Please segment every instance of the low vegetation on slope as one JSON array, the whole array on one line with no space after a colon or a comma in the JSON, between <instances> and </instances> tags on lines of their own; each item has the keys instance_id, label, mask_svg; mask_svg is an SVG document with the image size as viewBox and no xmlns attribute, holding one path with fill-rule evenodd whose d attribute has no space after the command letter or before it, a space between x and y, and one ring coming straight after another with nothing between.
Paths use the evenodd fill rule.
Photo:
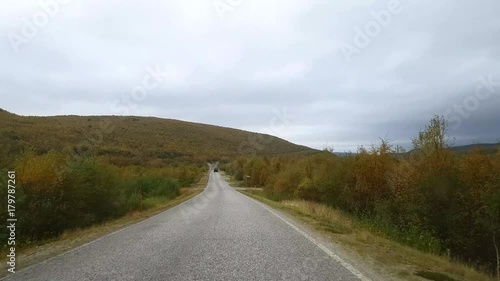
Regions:
<instances>
[{"instance_id":1,"label":"low vegetation on slope","mask_svg":"<svg viewBox=\"0 0 500 281\"><path fill-rule=\"evenodd\" d=\"M447 124L443 118L437 117L413 141L415 151L403 158L395 157L393 147L386 141L370 149L360 148L357 154L347 157L340 157L328 152L307 156L285 157L263 157L241 158L224 168L238 180L246 181L249 186L263 187L268 197L275 200L292 199L302 199L323 203L342 210L363 220L376 231L401 243L429 252L448 255L492 272L500 269L498 247L500 247L500 152L488 154L480 150L458 155L448 149L445 139Z\"/></svg>"},{"instance_id":2,"label":"low vegetation on slope","mask_svg":"<svg viewBox=\"0 0 500 281\"><path fill-rule=\"evenodd\" d=\"M0 110L0 163L9 163L27 147L35 147L38 153L43 153L53 150L71 154L100 156L110 163L119 166L142 165L140 166L159 167L181 163L200 163L204 165L208 161L228 161L242 155L275 155L308 152L314 151L304 146L300 146L272 136L221 127L160 118L104 116L83 117L79 116L33 117L19 116Z\"/></svg>"}]
</instances>

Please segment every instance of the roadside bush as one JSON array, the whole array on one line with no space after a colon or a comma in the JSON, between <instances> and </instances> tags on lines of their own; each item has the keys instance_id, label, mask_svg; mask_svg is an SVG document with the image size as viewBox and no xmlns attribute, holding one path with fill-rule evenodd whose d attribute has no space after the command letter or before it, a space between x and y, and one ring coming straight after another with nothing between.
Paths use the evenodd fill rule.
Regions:
<instances>
[{"instance_id":1,"label":"roadside bush","mask_svg":"<svg viewBox=\"0 0 500 281\"><path fill-rule=\"evenodd\" d=\"M180 188L200 179L201 173L199 168L186 166L176 167L166 167L148 170L143 168L135 168L131 167L119 168L112 166L95 157L75 156L71 157L61 152L50 151L44 154L38 155L32 150L26 150L17 161L15 169L17 173L16 192L16 214L18 218L18 242L27 243L31 241L56 237L66 230L85 227L121 216L140 207L140 199L139 188L142 187L146 208L163 201L174 198L180 194ZM7 216L3 208L0 212L1 217ZM6 199L5 187L0 192ZM5 235L2 229L1 238ZM4 177L3 173L0 178Z\"/></svg>"},{"instance_id":2,"label":"roadside bush","mask_svg":"<svg viewBox=\"0 0 500 281\"><path fill-rule=\"evenodd\" d=\"M19 212L19 234L20 240L28 240L52 237L61 234L64 230L68 229L88 226L123 214L124 210L123 205L124 199L119 188L118 180L109 166L100 162L94 158L86 158L78 159L68 163L62 153L51 152L39 156L28 150L17 163L18 179L17 189Z\"/></svg>"},{"instance_id":3,"label":"roadside bush","mask_svg":"<svg viewBox=\"0 0 500 281\"><path fill-rule=\"evenodd\" d=\"M360 148L357 154L349 156L337 156L328 151L306 156L277 157L269 159L254 157L248 159L242 158L226 166L226 171L241 180L246 174L251 176L250 185L264 187L264 193L272 200L295 198L319 202L346 211L362 220L366 226L376 232L402 243L424 251L449 255L453 258L481 267L500 271L500 151L493 155L477 150L464 155L458 155L449 150L447 140L447 122L443 117L435 116L424 129L412 141L414 148L411 152L402 154L385 140L369 149Z\"/></svg>"},{"instance_id":4,"label":"roadside bush","mask_svg":"<svg viewBox=\"0 0 500 281\"><path fill-rule=\"evenodd\" d=\"M7 189L7 184L8 178L7 173L7 169L0 169L0 197L3 200L7 201L8 194ZM3 241L7 241L7 240L9 236L8 230L3 223L2 226L0 230L0 240ZM8 217L7 210L7 206L4 204L1 205L6 207L4 207L0 208L0 220L2 220L2 222L6 222ZM4 243L3 247L6 247L6 243Z\"/></svg>"},{"instance_id":5,"label":"roadside bush","mask_svg":"<svg viewBox=\"0 0 500 281\"><path fill-rule=\"evenodd\" d=\"M94 158L86 158L78 161L69 166L64 178L64 192L62 196L62 200L64 204L60 212L64 212L67 218L67 224L69 228L83 227L125 214L124 204L125 200L124 195L120 187L120 182L117 177L111 166L103 163Z\"/></svg>"},{"instance_id":6,"label":"roadside bush","mask_svg":"<svg viewBox=\"0 0 500 281\"><path fill-rule=\"evenodd\" d=\"M168 178L154 177L144 177L137 180L134 185L137 189L142 187L143 196L146 198L155 197L174 198L180 194L180 188L181 184L176 180Z\"/></svg>"}]
</instances>

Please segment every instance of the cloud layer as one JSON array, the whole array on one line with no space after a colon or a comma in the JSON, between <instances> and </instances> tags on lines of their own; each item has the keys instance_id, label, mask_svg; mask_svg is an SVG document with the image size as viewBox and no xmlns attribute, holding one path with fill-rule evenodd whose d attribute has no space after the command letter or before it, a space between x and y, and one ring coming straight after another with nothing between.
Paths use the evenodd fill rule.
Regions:
<instances>
[{"instance_id":1,"label":"cloud layer","mask_svg":"<svg viewBox=\"0 0 500 281\"><path fill-rule=\"evenodd\" d=\"M500 136L500 2L487 0L477 3L466 1L364 1L288 0L190 0L145 2L141 1L50 0L38 1L4 0L0 6L0 32L5 38L0 44L0 91L5 109L22 115L111 115L120 114L164 117L227 126L274 134L294 142L320 148L328 144L338 151L353 150L359 145L367 145L381 137L387 137L404 146L434 114L446 115L450 122L450 135L456 137L456 144L497 141ZM157 68L158 83L141 92L144 79ZM283 110L293 117L278 129L271 124Z\"/></svg>"}]
</instances>

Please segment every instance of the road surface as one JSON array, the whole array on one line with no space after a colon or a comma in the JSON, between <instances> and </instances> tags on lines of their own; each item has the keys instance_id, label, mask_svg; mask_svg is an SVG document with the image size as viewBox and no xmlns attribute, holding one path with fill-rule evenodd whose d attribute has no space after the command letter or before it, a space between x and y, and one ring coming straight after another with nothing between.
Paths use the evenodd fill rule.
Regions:
<instances>
[{"instance_id":1,"label":"road surface","mask_svg":"<svg viewBox=\"0 0 500 281\"><path fill-rule=\"evenodd\" d=\"M48 280L52 281L115 280L287 280L369 280L348 264L292 224L255 201L241 194L228 185L218 173L210 172L209 182L203 193L185 203L140 223L134 225L14 274L10 274L5 280Z\"/></svg>"}]
</instances>

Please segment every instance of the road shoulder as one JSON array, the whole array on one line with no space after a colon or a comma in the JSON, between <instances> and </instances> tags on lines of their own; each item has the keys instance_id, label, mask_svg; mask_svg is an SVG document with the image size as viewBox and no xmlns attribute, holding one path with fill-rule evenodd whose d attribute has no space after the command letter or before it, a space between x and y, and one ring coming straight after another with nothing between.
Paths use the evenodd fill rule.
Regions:
<instances>
[{"instance_id":1,"label":"road shoulder","mask_svg":"<svg viewBox=\"0 0 500 281\"><path fill-rule=\"evenodd\" d=\"M320 204L303 201L287 201L277 202L267 199L262 196L256 195L257 191L237 188L238 191L248 197L264 204L302 230L361 271L366 276L374 280L464 280L493 281L491 277L484 275L465 265L449 260L448 258L422 252L389 240L374 234L367 230L359 228L355 223L332 209ZM420 274L430 278L422 278Z\"/></svg>"}]
</instances>

